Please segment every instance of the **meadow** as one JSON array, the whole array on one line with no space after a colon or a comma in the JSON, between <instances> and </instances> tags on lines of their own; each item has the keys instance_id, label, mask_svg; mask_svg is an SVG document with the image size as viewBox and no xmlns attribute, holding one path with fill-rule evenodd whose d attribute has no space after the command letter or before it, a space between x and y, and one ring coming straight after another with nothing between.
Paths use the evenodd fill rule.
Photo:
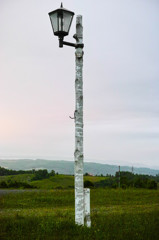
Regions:
<instances>
[{"instance_id":1,"label":"meadow","mask_svg":"<svg viewBox=\"0 0 159 240\"><path fill-rule=\"evenodd\" d=\"M56 239L58 240L63 239L81 239L88 240L86 239L96 240L100 239L111 240L159 240L159 190L135 189L91 189L91 216L92 226L91 228L81 227L74 224L74 189L53 189L43 190L36 189L34 190L17 190L20 192L14 193L4 194L0 196L0 240L29 239L35 239L39 240Z\"/></svg>"}]
</instances>

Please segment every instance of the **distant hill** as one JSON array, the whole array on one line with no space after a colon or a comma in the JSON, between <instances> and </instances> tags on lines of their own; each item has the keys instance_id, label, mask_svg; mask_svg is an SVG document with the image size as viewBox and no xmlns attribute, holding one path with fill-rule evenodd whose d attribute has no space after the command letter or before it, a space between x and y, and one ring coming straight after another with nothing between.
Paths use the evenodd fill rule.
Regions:
<instances>
[{"instance_id":1,"label":"distant hill","mask_svg":"<svg viewBox=\"0 0 159 240\"><path fill-rule=\"evenodd\" d=\"M16 170L20 170L41 169L46 169L49 171L53 170L52 169L61 174L66 174L73 175L74 173L74 162L72 161L64 161L60 160L56 161L50 160L37 159L37 160L24 159L20 159L18 160L0 160L0 166L3 167L10 169ZM88 172L89 173L93 175L98 175L102 174L104 175L109 174L114 175L118 170L118 166L114 165L102 164L98 163L86 162L84 164L84 173ZM148 168L135 168L134 166L133 172L139 174L144 174L156 176L154 175L159 174L159 170L156 170ZM121 171L131 171L132 169L131 167L125 166L121 166Z\"/></svg>"}]
</instances>

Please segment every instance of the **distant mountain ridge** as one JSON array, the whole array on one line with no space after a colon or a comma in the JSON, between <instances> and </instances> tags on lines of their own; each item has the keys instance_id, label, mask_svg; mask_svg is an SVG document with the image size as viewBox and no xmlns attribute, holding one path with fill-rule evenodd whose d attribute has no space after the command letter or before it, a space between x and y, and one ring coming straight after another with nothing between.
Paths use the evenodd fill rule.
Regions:
<instances>
[{"instance_id":1,"label":"distant mountain ridge","mask_svg":"<svg viewBox=\"0 0 159 240\"><path fill-rule=\"evenodd\" d=\"M41 169L47 169L48 171L55 170L55 172L57 172L61 174L66 174L73 175L74 173L74 163L73 161L55 160L48 160L38 159L34 160L26 159L20 159L18 160L0 160L0 166L6 168L16 170L20 170ZM93 175L98 175L102 174L104 175L108 174L115 175L115 174L118 170L118 166L116 165L103 164L99 163L88 162L84 162L84 173L88 172L89 173ZM134 167L133 169L133 173L138 174L144 174L151 175L155 176L155 175L159 174L159 170L156 170L148 168L138 168ZM121 171L132 171L132 167L126 166L121 166Z\"/></svg>"}]
</instances>

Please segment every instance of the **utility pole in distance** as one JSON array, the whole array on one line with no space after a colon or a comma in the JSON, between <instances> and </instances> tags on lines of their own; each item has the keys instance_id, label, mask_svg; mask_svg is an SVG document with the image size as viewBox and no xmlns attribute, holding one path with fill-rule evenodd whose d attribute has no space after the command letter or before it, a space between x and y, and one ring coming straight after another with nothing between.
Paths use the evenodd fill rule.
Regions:
<instances>
[{"instance_id":1,"label":"utility pole in distance","mask_svg":"<svg viewBox=\"0 0 159 240\"><path fill-rule=\"evenodd\" d=\"M120 164L119 166L119 180L118 185L120 189Z\"/></svg>"}]
</instances>

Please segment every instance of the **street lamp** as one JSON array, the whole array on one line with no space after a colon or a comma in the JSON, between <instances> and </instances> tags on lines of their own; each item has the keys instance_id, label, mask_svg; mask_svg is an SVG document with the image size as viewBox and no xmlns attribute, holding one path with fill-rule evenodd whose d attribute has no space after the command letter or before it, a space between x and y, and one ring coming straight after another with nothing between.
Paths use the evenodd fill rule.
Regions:
<instances>
[{"instance_id":1,"label":"street lamp","mask_svg":"<svg viewBox=\"0 0 159 240\"><path fill-rule=\"evenodd\" d=\"M74 14L74 12L67 10L63 6L61 2L61 7L49 13L54 35L59 37L59 47L61 48L65 45L75 47L76 70L75 89L76 101L74 114L73 118L75 122L75 149L74 156L75 164L74 162L75 178L75 220L76 224L80 225L84 225L84 218L85 220L86 226L91 227L90 212L90 189L86 188L85 190L83 187L83 129L83 53L83 46L84 48L83 39L83 35L82 16L78 15L76 19L76 33L73 37L76 39L76 43L72 43L63 41L65 36L68 36Z\"/></svg>"},{"instance_id":2,"label":"street lamp","mask_svg":"<svg viewBox=\"0 0 159 240\"><path fill-rule=\"evenodd\" d=\"M74 12L68 10L63 8L63 6L61 2L61 7L49 13L50 18L54 34L54 35L59 37L59 47L63 47L63 38L69 34L69 32L73 18L74 14Z\"/></svg>"},{"instance_id":3,"label":"street lamp","mask_svg":"<svg viewBox=\"0 0 159 240\"><path fill-rule=\"evenodd\" d=\"M61 2L61 7L49 13L49 15L51 23L53 30L54 35L59 37L59 47L62 48L63 46L64 45L71 46L76 48L79 47L83 48L84 46L83 44L77 43L79 44L71 43L63 41L64 37L68 35L72 22L74 14L75 13L71 11L64 8L63 9L63 5ZM72 36L76 39L76 35Z\"/></svg>"}]
</instances>

